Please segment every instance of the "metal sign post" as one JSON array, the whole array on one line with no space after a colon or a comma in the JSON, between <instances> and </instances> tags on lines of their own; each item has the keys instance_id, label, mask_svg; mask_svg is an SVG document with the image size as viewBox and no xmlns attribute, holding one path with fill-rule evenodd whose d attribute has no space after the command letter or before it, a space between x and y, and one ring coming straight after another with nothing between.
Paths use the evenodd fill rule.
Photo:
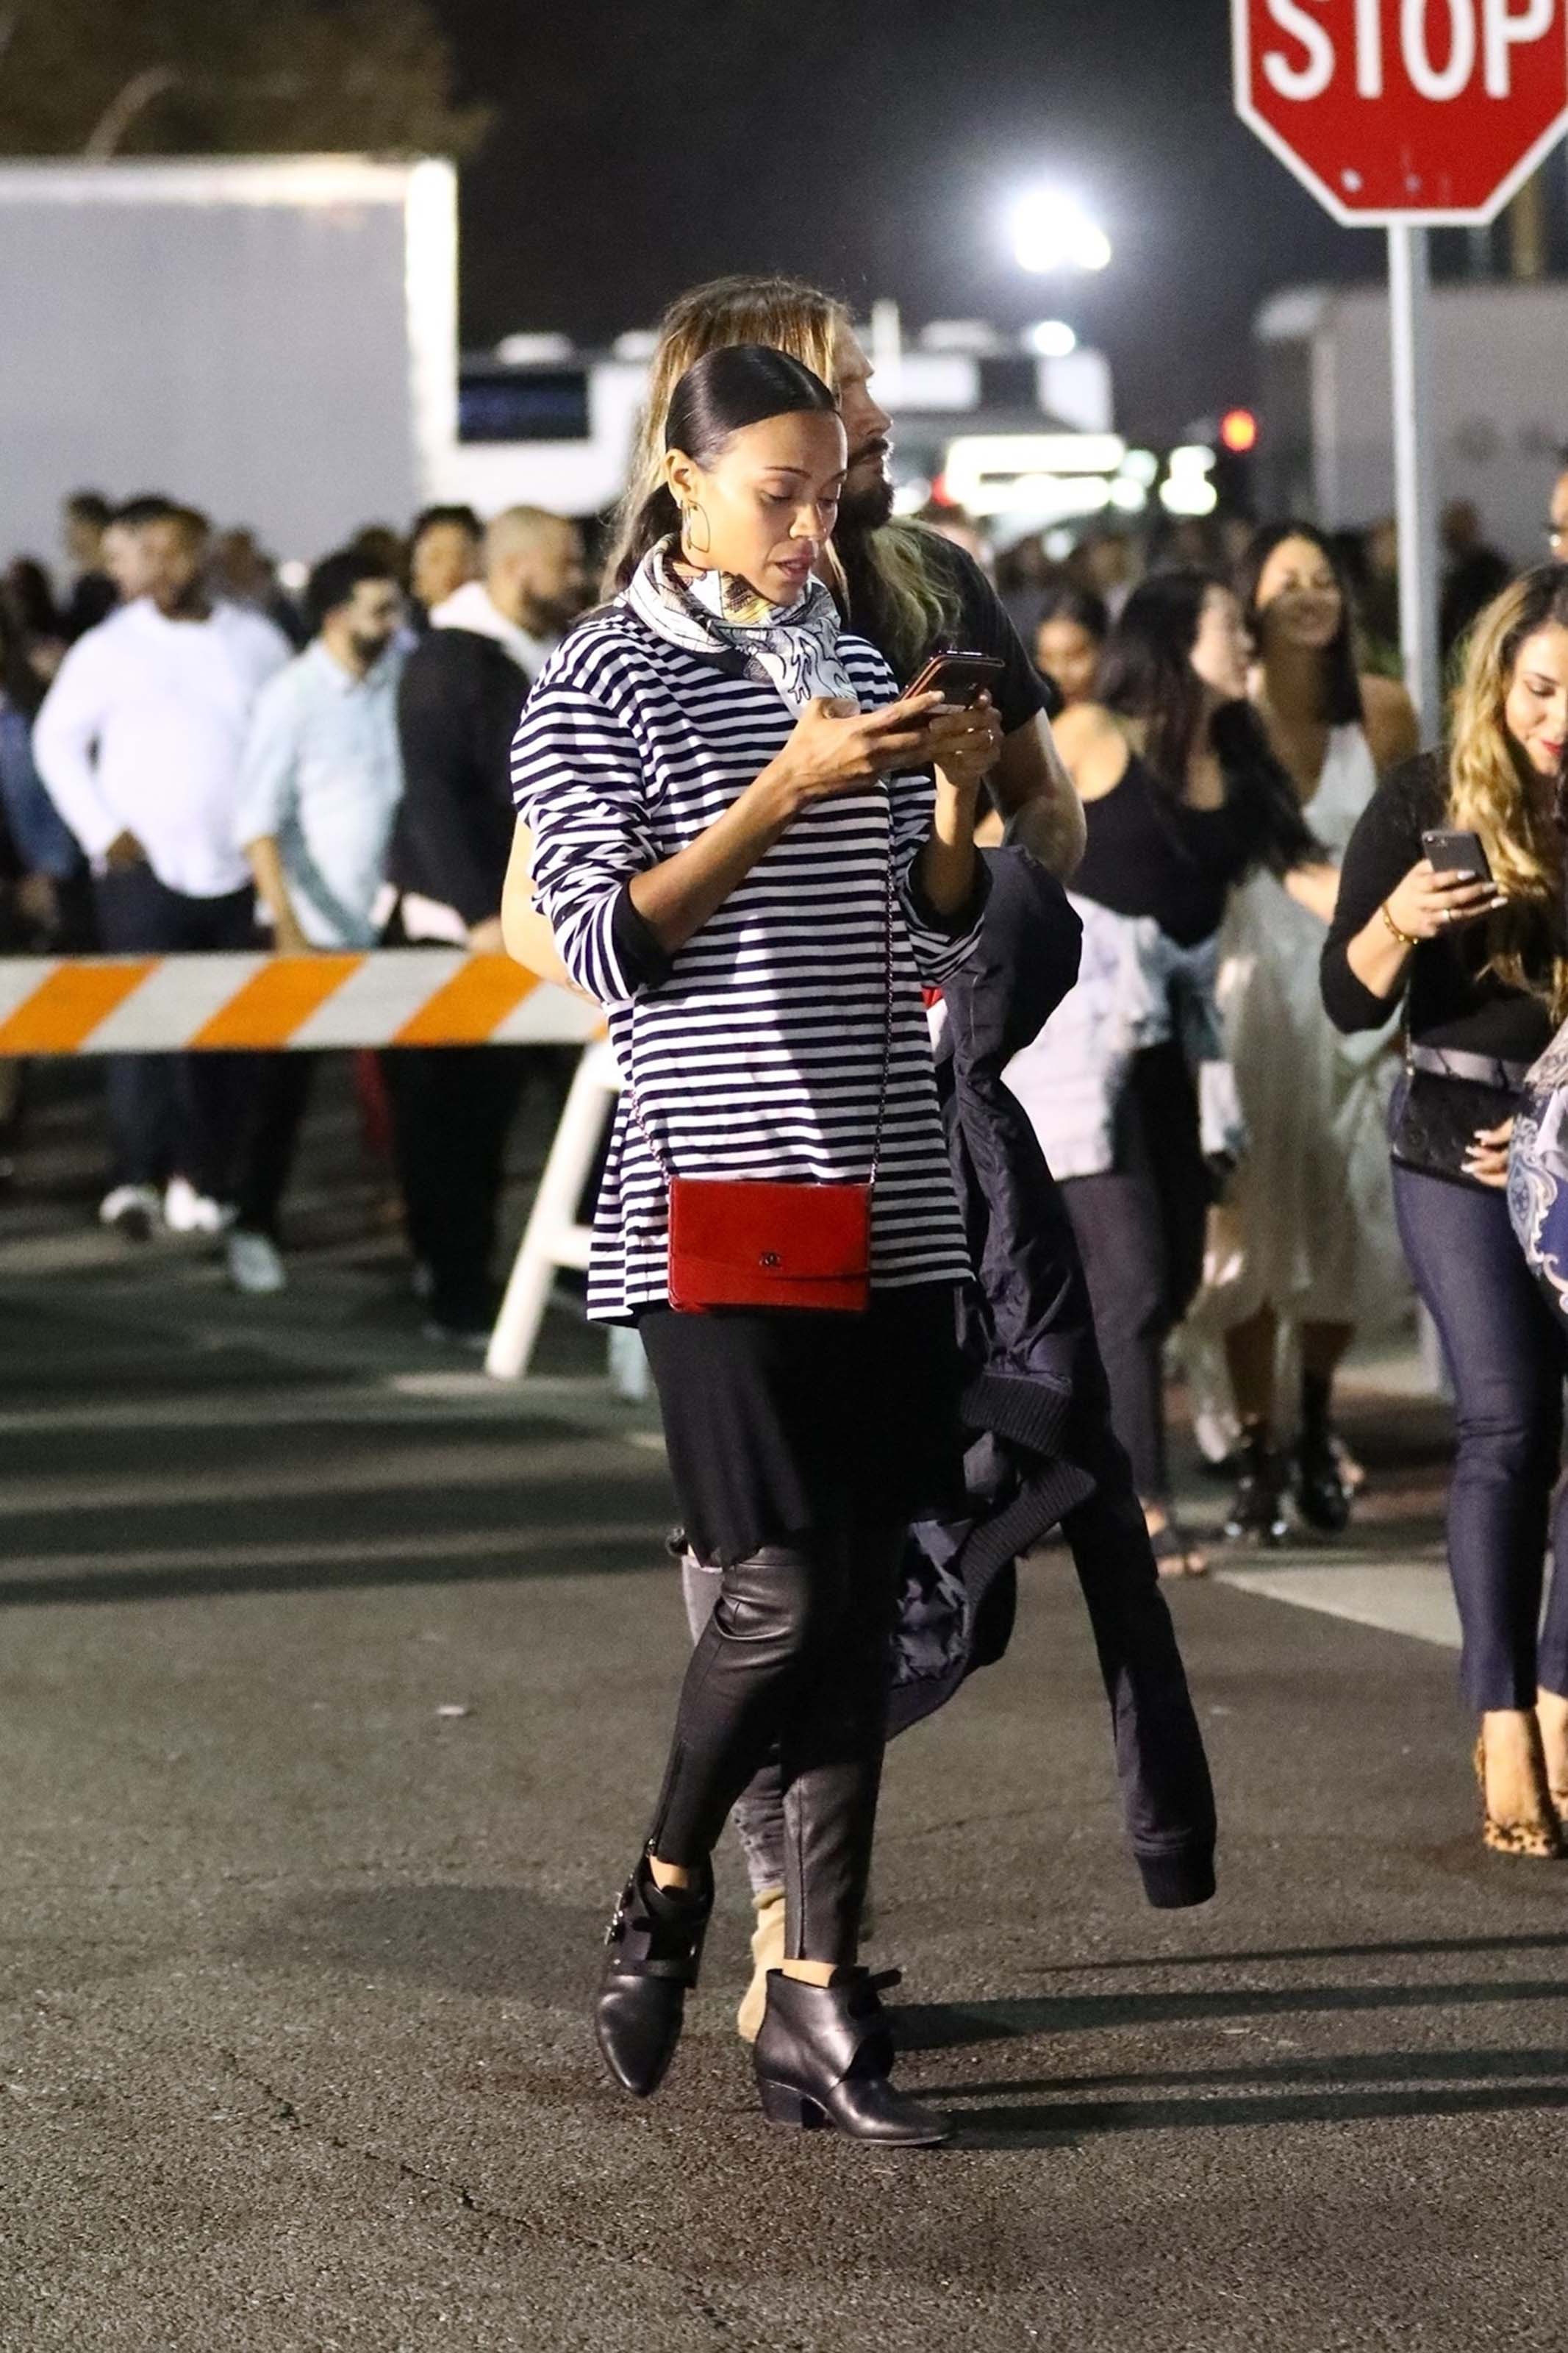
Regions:
<instances>
[{"instance_id":1,"label":"metal sign post","mask_svg":"<svg viewBox=\"0 0 1568 2353\"><path fill-rule=\"evenodd\" d=\"M1438 635L1438 537L1432 420L1432 367L1428 234L1425 227L1401 222L1388 227L1394 470L1398 536L1401 642L1405 682L1417 713L1424 744L1436 744L1441 733L1443 700Z\"/></svg>"}]
</instances>

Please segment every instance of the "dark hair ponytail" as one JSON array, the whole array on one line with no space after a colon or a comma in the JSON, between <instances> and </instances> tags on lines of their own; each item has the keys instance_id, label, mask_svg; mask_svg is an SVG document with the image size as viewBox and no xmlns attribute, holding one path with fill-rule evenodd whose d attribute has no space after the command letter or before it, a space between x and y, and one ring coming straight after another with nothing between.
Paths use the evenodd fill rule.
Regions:
<instances>
[{"instance_id":1,"label":"dark hair ponytail","mask_svg":"<svg viewBox=\"0 0 1568 2353\"><path fill-rule=\"evenodd\" d=\"M1131 592L1105 645L1098 684L1099 698L1111 712L1144 722L1146 733L1144 758L1158 781L1176 799L1184 795L1188 765L1205 713L1205 690L1191 662L1207 596L1226 585L1217 575L1192 565L1152 573Z\"/></svg>"},{"instance_id":2,"label":"dark hair ponytail","mask_svg":"<svg viewBox=\"0 0 1568 2353\"><path fill-rule=\"evenodd\" d=\"M837 414L837 402L827 385L807 367L785 353L762 344L737 344L713 350L696 361L678 383L669 402L664 435L665 450L679 449L707 469L735 433L775 417L808 413ZM635 517L616 571L614 587L623 590L651 547L680 529L679 507L668 486L661 481L648 495Z\"/></svg>"}]
</instances>

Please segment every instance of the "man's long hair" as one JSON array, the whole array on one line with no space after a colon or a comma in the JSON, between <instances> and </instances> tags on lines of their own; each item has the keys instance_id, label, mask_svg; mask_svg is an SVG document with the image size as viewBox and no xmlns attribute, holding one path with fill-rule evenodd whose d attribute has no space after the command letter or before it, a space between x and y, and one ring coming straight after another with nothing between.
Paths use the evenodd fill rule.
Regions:
<instances>
[{"instance_id":1,"label":"man's long hair","mask_svg":"<svg viewBox=\"0 0 1568 2353\"><path fill-rule=\"evenodd\" d=\"M785 352L831 385L835 381L835 343L852 323L846 305L822 290L787 277L733 276L712 281L682 294L665 313L651 369L647 399L635 438L626 491L618 508L602 592L608 597L624 588L668 517L658 499L668 406L677 385L697 360L725 345L763 344ZM887 520L861 530L843 515L833 544L839 573L834 583L854 625L875 640L900 673L912 673L937 639L955 626L958 612L945 543L916 524Z\"/></svg>"},{"instance_id":2,"label":"man's long hair","mask_svg":"<svg viewBox=\"0 0 1568 2353\"><path fill-rule=\"evenodd\" d=\"M1472 934L1485 952L1482 970L1547 1002L1555 1020L1568 1019L1568 963L1560 953L1549 958L1549 977L1543 977L1542 944L1554 937L1563 886L1565 779L1560 777L1554 801L1535 788L1506 723L1506 704L1522 648L1530 638L1552 623L1568 629L1568 565L1546 564L1525 574L1482 612L1467 640L1462 676L1452 702L1447 815L1453 827L1479 835L1495 881L1511 902L1487 918Z\"/></svg>"}]
</instances>

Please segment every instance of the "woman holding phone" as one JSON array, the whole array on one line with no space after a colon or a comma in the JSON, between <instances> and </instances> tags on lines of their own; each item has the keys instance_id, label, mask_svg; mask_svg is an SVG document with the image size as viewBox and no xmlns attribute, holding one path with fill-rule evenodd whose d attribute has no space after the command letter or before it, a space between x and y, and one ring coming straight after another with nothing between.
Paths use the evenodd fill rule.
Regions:
<instances>
[{"instance_id":1,"label":"woman holding phone","mask_svg":"<svg viewBox=\"0 0 1568 2353\"><path fill-rule=\"evenodd\" d=\"M1568 566L1551 565L1524 575L1484 613L1470 637L1448 747L1403 765L1382 785L1352 837L1322 965L1323 1000L1342 1030L1377 1029L1402 1000L1410 1048L1390 1116L1395 1208L1413 1277L1442 1337L1457 1401L1457 1455L1448 1508L1449 1563L1463 1630L1462 1685L1481 1723L1476 1762L1483 1790L1485 1843L1500 1852L1559 1857L1568 1805L1568 1510L1552 1504L1558 1482L1568 1336L1531 1276L1511 1229L1505 1191L1513 1111L1525 1073L1568 1010L1568 942L1563 921L1563 780L1568 744ZM1549 1538L1556 1565L1543 1621L1541 1604Z\"/></svg>"},{"instance_id":2,"label":"woman holding phone","mask_svg":"<svg viewBox=\"0 0 1568 2353\"><path fill-rule=\"evenodd\" d=\"M991 707L951 712L938 692L901 700L880 656L847 631L820 579L847 464L836 398L812 371L780 352L746 344L709 353L682 376L668 405L662 477L640 512L629 586L568 637L533 690L513 750L516 802L531 834L537 902L573 979L605 1003L625 1083L597 1207L588 1314L639 1328L658 1385L673 1478L691 1542L722 1568L720 1599L692 1654L651 1831L612 1921L596 2020L601 2050L620 2084L642 2096L657 2089L674 2052L713 1899L710 1853L733 1802L776 1746L785 1794L786 1956L770 1975L755 2065L766 2115L887 2145L928 2145L947 2137L942 2119L896 2093L876 1989L857 1960L885 1735L889 1636L906 1523L963 1493L952 1294L969 1266L942 1134L920 983L955 969L973 946L985 889L973 841L976 798L1000 743ZM796 1277L815 1301L826 1282L843 1311L785 1303Z\"/></svg>"}]
</instances>

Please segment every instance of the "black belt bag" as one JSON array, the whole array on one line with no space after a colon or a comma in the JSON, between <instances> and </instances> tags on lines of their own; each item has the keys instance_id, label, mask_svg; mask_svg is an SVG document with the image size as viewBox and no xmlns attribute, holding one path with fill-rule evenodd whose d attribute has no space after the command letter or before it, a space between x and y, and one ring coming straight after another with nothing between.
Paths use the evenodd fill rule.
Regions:
<instances>
[{"instance_id":1,"label":"black belt bag","mask_svg":"<svg viewBox=\"0 0 1568 2353\"><path fill-rule=\"evenodd\" d=\"M1405 1077L1391 1134L1391 1156L1397 1166L1479 1191L1493 1190L1465 1172L1478 1131L1495 1129L1515 1116L1529 1065L1466 1051L1415 1046L1407 1050Z\"/></svg>"}]
</instances>

